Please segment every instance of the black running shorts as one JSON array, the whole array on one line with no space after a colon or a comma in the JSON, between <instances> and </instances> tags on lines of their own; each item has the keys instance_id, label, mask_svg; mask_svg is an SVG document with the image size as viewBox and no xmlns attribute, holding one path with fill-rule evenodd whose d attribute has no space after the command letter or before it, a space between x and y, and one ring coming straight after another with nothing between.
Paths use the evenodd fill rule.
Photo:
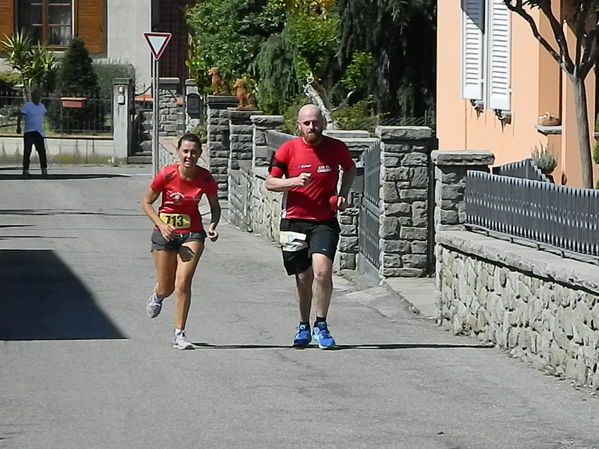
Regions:
<instances>
[{"instance_id":1,"label":"black running shorts","mask_svg":"<svg viewBox=\"0 0 599 449\"><path fill-rule=\"evenodd\" d=\"M204 243L207 236L205 231L176 234L172 240L166 240L158 229L154 229L151 236L151 251L157 250L158 251L179 251L182 245L188 242L200 242Z\"/></svg>"},{"instance_id":2,"label":"black running shorts","mask_svg":"<svg viewBox=\"0 0 599 449\"><path fill-rule=\"evenodd\" d=\"M335 218L325 222L318 222L303 220L296 220L282 219L280 226L280 241L284 265L288 275L295 275L303 272L310 268L312 254L317 253L327 255L332 261L334 259L339 239L340 229L337 219Z\"/></svg>"}]
</instances>

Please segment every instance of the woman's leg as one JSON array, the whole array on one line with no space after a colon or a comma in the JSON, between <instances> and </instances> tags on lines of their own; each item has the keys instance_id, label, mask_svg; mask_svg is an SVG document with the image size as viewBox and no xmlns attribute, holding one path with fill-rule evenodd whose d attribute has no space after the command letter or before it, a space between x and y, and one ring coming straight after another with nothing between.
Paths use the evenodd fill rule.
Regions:
<instances>
[{"instance_id":1,"label":"woman's leg","mask_svg":"<svg viewBox=\"0 0 599 449\"><path fill-rule=\"evenodd\" d=\"M171 295L175 289L175 279L177 268L177 251L171 251L153 250L152 255L156 269L157 283L155 289L157 298L161 300Z\"/></svg>"},{"instance_id":2,"label":"woman's leg","mask_svg":"<svg viewBox=\"0 0 599 449\"><path fill-rule=\"evenodd\" d=\"M175 313L176 329L185 329L188 314L191 302L191 286L193 277L197 266L204 248L204 242L193 241L185 243L181 248L177 257L177 263L175 281L174 285L176 297Z\"/></svg>"}]
</instances>

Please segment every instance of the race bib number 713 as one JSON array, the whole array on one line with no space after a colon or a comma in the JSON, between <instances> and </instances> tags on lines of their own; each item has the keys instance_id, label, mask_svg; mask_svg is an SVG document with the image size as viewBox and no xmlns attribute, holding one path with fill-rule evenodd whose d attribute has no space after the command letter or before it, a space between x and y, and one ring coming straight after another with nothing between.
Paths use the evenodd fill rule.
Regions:
<instances>
[{"instance_id":1,"label":"race bib number 713","mask_svg":"<svg viewBox=\"0 0 599 449\"><path fill-rule=\"evenodd\" d=\"M183 214L173 214L161 213L160 218L163 223L171 225L177 229L184 229L189 228L191 224L191 220L189 215Z\"/></svg>"}]
</instances>

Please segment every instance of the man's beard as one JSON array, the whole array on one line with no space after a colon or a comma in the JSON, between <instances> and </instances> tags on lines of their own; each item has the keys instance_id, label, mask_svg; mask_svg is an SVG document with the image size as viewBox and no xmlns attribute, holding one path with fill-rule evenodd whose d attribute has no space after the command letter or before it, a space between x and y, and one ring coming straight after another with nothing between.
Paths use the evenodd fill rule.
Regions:
<instances>
[{"instance_id":1,"label":"man's beard","mask_svg":"<svg viewBox=\"0 0 599 449\"><path fill-rule=\"evenodd\" d=\"M305 143L309 145L316 145L320 142L322 138L322 134L320 133L309 133L305 132L307 133L302 133L302 136Z\"/></svg>"}]
</instances>

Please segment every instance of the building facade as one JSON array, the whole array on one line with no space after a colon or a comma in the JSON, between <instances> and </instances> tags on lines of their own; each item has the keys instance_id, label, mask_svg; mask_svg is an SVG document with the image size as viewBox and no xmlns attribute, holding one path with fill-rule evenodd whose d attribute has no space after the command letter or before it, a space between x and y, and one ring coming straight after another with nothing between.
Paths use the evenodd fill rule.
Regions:
<instances>
[{"instance_id":1,"label":"building facade","mask_svg":"<svg viewBox=\"0 0 599 449\"><path fill-rule=\"evenodd\" d=\"M556 183L577 187L582 186L582 180L573 92L569 79L556 62L533 36L529 24L518 15L509 11L502 0L438 0L437 131L440 150L490 150L495 156L495 164L500 165L529 158L534 148L548 148L556 158L558 164L553 174ZM596 114L596 74L592 70L586 81L591 136L595 133L594 125ZM540 32L553 46L555 41L549 22L538 9L530 9L530 13ZM561 2L552 2L553 12L559 20L563 14ZM540 126L548 121L543 117L552 117L552 126ZM569 29L564 25L567 38L573 37ZM595 166L595 181L599 172ZM591 146L597 141L591 138Z\"/></svg>"}]
</instances>

